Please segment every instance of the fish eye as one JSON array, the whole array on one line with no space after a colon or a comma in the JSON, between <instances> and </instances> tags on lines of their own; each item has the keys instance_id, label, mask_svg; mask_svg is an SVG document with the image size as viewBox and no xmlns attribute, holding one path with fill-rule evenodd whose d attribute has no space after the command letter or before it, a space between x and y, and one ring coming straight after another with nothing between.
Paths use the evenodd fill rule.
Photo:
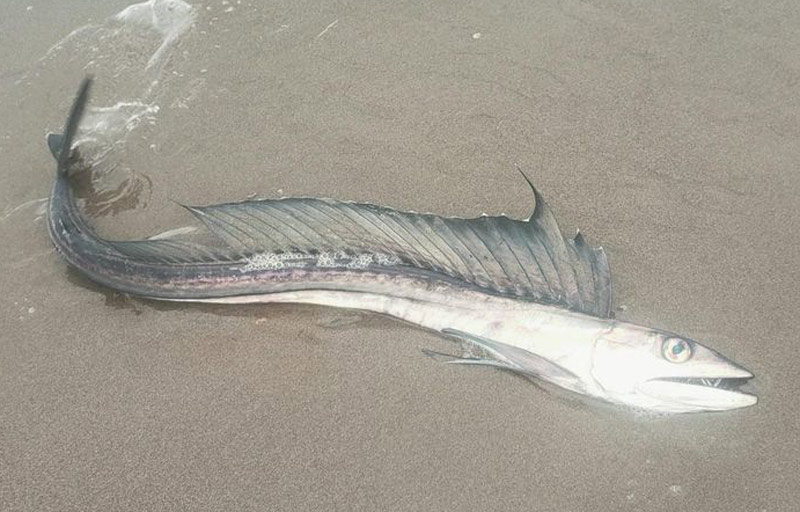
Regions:
<instances>
[{"instance_id":1,"label":"fish eye","mask_svg":"<svg viewBox=\"0 0 800 512\"><path fill-rule=\"evenodd\" d=\"M682 363L690 359L693 353L692 348L689 342L680 338L667 338L662 345L662 354L664 358L673 363Z\"/></svg>"}]
</instances>

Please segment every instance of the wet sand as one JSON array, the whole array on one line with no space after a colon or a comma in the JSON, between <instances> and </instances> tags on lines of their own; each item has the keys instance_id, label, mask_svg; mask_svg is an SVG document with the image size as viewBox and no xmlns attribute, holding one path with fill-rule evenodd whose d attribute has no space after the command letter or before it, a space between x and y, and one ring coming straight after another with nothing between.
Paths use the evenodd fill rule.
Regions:
<instances>
[{"instance_id":1,"label":"wet sand","mask_svg":"<svg viewBox=\"0 0 800 512\"><path fill-rule=\"evenodd\" d=\"M144 69L167 36L106 21L128 2L10 2L0 5L0 131L0 313L0 510L37 510L793 510L800 498L798 309L800 138L798 9L722 2L627 6L613 2L459 2L377 3L195 2L195 24L166 46L155 68ZM758 406L728 413L650 418L584 403L492 369L445 367L423 356L420 349L448 350L445 339L387 318L330 308L285 306L219 307L174 306L128 298L94 286L67 269L51 249L39 209L50 190L54 165L43 141L47 131L59 131L79 80L88 71L97 76L92 105L139 116L136 127L99 143L115 144L96 183L94 222L107 237L132 238L193 224L174 202L199 204L284 195L328 196L451 215L529 214L532 198L513 166L524 167L549 201L566 233L579 227L591 244L604 246L611 261L619 318L675 331L708 344L757 374ZM65 40L66 35L86 25L96 27Z\"/></svg>"}]
</instances>

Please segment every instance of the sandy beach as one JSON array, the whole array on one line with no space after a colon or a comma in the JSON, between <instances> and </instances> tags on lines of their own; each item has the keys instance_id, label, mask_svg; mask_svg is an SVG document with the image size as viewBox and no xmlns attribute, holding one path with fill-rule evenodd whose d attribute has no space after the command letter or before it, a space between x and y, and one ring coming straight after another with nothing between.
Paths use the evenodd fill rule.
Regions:
<instances>
[{"instance_id":1,"label":"sandy beach","mask_svg":"<svg viewBox=\"0 0 800 512\"><path fill-rule=\"evenodd\" d=\"M11 511L78 510L295 510L791 511L800 500L800 357L798 352L800 185L800 7L794 4L613 2L258 2L247 0L111 2L6 0L0 7L0 310L0 509ZM498 370L439 365L420 351L452 348L442 337L378 315L312 306L203 306L166 304L127 297L97 286L70 270L52 249L42 217L55 169L44 135L61 130L76 88L87 72L97 80L82 142L94 148L98 163L83 204L102 236L129 240L198 224L175 203L210 204L255 197L322 196L449 215L530 214L533 198L514 166L524 169L551 205L565 234L579 228L591 244L604 246L612 267L617 318L685 334L753 371L759 405L726 413L649 417L616 408L593 406Z\"/></svg>"}]
</instances>

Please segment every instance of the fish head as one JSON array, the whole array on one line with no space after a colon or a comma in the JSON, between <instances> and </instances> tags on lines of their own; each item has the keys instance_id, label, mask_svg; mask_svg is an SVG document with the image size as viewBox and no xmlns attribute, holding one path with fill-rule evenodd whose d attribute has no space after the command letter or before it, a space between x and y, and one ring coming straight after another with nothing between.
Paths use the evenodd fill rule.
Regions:
<instances>
[{"instance_id":1,"label":"fish head","mask_svg":"<svg viewBox=\"0 0 800 512\"><path fill-rule=\"evenodd\" d=\"M738 388L754 377L752 373L712 350L690 339L666 332L631 324L619 323L596 340L592 366L592 376L608 399L632 407L658 413L675 413L728 410L754 405L757 401L757 397Z\"/></svg>"}]
</instances>

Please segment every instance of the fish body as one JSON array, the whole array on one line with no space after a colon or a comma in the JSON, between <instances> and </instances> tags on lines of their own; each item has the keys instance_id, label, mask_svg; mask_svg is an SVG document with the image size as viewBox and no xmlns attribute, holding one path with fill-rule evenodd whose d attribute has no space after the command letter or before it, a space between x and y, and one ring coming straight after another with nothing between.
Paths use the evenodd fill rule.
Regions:
<instances>
[{"instance_id":1,"label":"fish body","mask_svg":"<svg viewBox=\"0 0 800 512\"><path fill-rule=\"evenodd\" d=\"M731 409L754 404L757 397L737 390L753 374L698 343L670 333L612 319L611 273L603 249L589 247L580 233L570 240L563 237L549 208L531 183L536 205L530 219L519 221L500 216L462 219L399 211L380 206L314 198L286 198L186 208L224 242L220 247L167 239L113 241L100 238L83 218L73 195L69 177L76 171L70 164L71 144L88 97L89 80L81 86L63 135L50 135L48 143L59 164L48 210L48 228L52 242L66 261L93 281L125 293L159 300L228 303L308 303L363 310L386 314L454 338L479 351L482 356L428 353L446 363L497 367L548 382L583 395L637 409L665 413Z\"/></svg>"}]
</instances>

